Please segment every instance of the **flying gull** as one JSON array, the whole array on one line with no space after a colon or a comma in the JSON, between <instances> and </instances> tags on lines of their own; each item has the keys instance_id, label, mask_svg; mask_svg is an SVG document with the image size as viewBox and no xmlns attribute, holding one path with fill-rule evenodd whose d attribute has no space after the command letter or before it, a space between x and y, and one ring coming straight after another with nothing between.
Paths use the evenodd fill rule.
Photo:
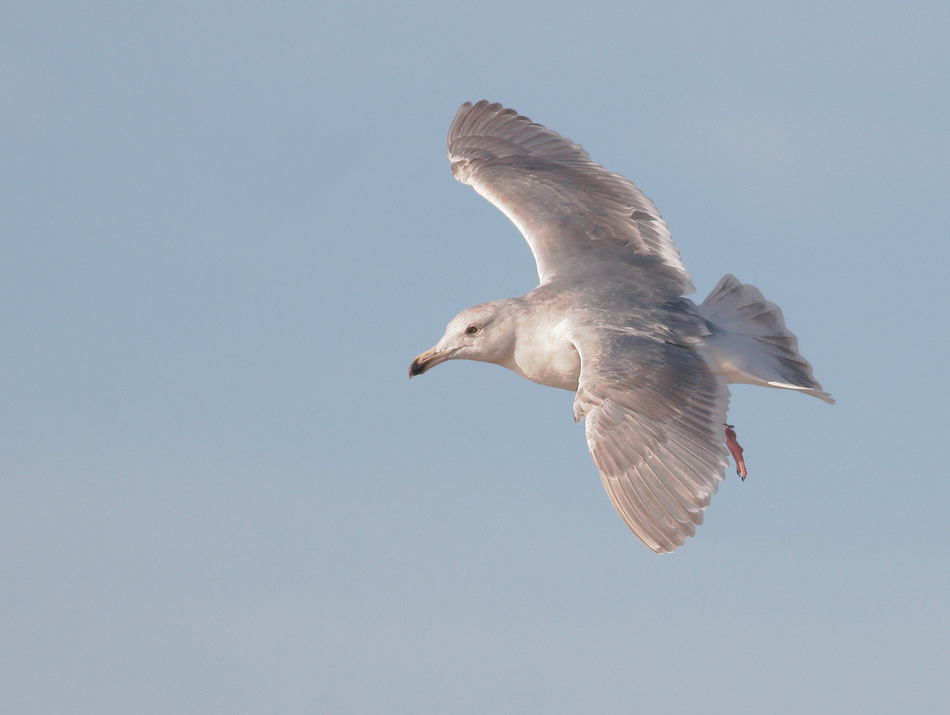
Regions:
<instances>
[{"instance_id":1,"label":"flying gull","mask_svg":"<svg viewBox=\"0 0 950 715\"><path fill-rule=\"evenodd\" d=\"M541 285L521 297L491 301L463 311L450 322L440 342L411 362L410 378L452 358L494 362L538 383L575 392L574 421L585 419L587 444L611 501L630 529L654 552L672 552L694 533L727 467L727 452L732 454L741 478L747 476L742 450L726 417L729 398L727 383L745 383L794 390L833 402L813 376L811 366L799 353L796 337L787 329L779 307L765 300L759 290L727 274L700 306L684 296L694 290L666 224L653 204L633 183L593 162L582 147L509 109L485 101L461 106L448 132L448 154L455 178L472 186L511 219L527 240L536 262Z\"/></svg>"}]
</instances>

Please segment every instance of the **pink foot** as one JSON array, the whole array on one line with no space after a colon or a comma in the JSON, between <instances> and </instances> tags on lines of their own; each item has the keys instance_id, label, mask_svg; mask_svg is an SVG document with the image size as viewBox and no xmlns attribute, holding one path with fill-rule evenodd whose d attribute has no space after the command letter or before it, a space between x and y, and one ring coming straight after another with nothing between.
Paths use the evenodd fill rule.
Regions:
<instances>
[{"instance_id":1,"label":"pink foot","mask_svg":"<svg viewBox=\"0 0 950 715\"><path fill-rule=\"evenodd\" d=\"M742 456L743 448L738 444L736 434L732 425L724 425L727 439L727 446L736 464L736 472L744 481L747 476L747 472L744 460Z\"/></svg>"}]
</instances>

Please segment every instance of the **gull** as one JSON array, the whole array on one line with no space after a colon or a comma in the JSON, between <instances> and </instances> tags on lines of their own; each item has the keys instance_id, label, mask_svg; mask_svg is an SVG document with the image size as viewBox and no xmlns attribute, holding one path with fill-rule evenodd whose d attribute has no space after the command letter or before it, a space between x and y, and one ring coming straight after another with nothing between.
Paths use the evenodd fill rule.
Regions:
<instances>
[{"instance_id":1,"label":"gull","mask_svg":"<svg viewBox=\"0 0 950 715\"><path fill-rule=\"evenodd\" d=\"M440 342L411 361L410 378L452 358L497 363L536 383L576 392L572 412L576 422L584 420L588 447L612 503L630 530L654 552L672 552L694 533L727 467L727 453L731 453L743 480L748 472L732 425L726 424L730 382L793 390L834 403L813 376L811 366L799 353L797 337L786 328L782 311L755 288L727 274L699 306L685 296L694 290L669 230L653 203L630 181L593 162L581 146L499 104L483 101L462 104L448 132L448 154L455 178L471 186L509 217L526 239L536 262L540 285L525 295L469 307L450 321Z\"/></svg>"}]
</instances>

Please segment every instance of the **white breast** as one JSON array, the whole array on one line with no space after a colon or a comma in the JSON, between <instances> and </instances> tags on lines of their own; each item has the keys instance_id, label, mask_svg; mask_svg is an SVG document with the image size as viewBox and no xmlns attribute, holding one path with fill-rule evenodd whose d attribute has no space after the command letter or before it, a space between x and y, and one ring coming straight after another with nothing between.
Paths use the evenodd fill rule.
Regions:
<instances>
[{"instance_id":1,"label":"white breast","mask_svg":"<svg viewBox=\"0 0 950 715\"><path fill-rule=\"evenodd\" d=\"M577 391L580 368L580 357L572 342L567 338L560 326L550 326L542 324L530 330L519 330L513 356L514 364L509 367L526 378L544 385L573 391Z\"/></svg>"}]
</instances>

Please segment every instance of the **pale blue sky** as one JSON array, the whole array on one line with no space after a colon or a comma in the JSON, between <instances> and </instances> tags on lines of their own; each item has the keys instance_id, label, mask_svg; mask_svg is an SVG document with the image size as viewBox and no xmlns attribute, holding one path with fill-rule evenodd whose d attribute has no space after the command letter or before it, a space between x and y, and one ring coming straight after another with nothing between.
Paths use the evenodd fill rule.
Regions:
<instances>
[{"instance_id":1,"label":"pale blue sky","mask_svg":"<svg viewBox=\"0 0 950 715\"><path fill-rule=\"evenodd\" d=\"M950 12L945 3L602 3L583 9L575 3L163 3L149 9L117 3L10 2L0 14L0 518L0 710L11 713L212 713L939 712L950 699L950 552L947 381L950 148ZM473 303L527 292L537 279L528 249L506 217L450 175L443 138L459 104L483 98L501 102L583 144L596 160L634 180L664 213L701 298L729 271L778 302L836 406L786 392L736 387L731 412L751 469L745 484L730 472L695 539L671 556L656 556L629 533L607 499L571 411L572 395L530 383L494 366L458 361L408 383L409 360L436 341L449 317Z\"/></svg>"}]
</instances>

